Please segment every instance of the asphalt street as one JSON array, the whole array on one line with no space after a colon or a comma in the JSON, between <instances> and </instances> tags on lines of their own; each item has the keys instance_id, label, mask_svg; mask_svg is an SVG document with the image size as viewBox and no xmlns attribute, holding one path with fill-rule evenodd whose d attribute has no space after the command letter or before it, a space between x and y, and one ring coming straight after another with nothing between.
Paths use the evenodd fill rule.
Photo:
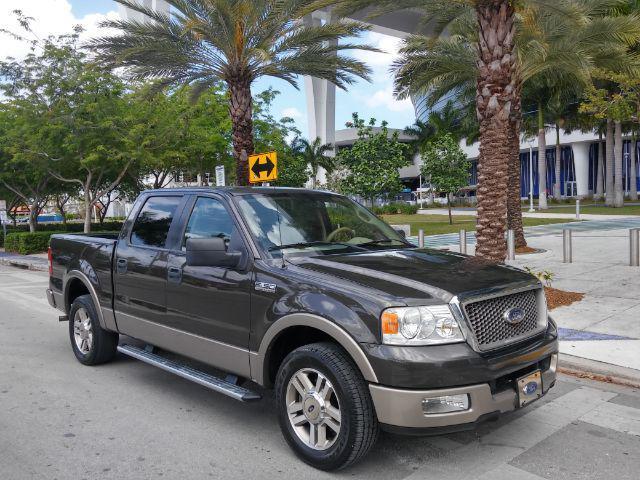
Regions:
<instances>
[{"instance_id":1,"label":"asphalt street","mask_svg":"<svg viewBox=\"0 0 640 480\"><path fill-rule=\"evenodd\" d=\"M456 479L528 480L547 479L637 479L640 471L640 391L561 376L556 387L542 400L497 422L483 425L478 431L426 438L383 435L368 458L348 470L330 474L316 471L297 460L283 440L277 424L272 394L265 392L263 401L245 405L135 360L122 357L107 365L86 368L76 361L70 349L66 323L57 322L58 312L49 307L44 296L47 274L0 266L0 480L42 479L248 479L277 478Z\"/></svg>"}]
</instances>

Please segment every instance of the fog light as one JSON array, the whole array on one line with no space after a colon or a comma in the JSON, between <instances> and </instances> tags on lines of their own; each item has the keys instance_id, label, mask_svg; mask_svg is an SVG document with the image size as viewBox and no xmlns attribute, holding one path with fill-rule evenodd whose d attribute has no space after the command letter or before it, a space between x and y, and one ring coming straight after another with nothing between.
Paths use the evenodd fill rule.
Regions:
<instances>
[{"instance_id":1,"label":"fog light","mask_svg":"<svg viewBox=\"0 0 640 480\"><path fill-rule=\"evenodd\" d=\"M446 413L469 410L469 398L468 394L462 394L460 395L450 395L434 397L427 397L422 400L422 408L425 415Z\"/></svg>"}]
</instances>

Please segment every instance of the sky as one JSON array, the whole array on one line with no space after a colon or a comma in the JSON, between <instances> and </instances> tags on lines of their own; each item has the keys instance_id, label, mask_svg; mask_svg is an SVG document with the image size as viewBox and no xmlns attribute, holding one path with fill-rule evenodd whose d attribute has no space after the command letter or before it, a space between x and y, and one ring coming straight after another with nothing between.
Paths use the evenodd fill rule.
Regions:
<instances>
[{"instance_id":1,"label":"sky","mask_svg":"<svg viewBox=\"0 0 640 480\"><path fill-rule=\"evenodd\" d=\"M361 43L374 45L386 53L379 53L354 51L352 55L366 62L373 70L371 83L361 80L349 87L348 91L336 90L336 129L344 128L345 122L349 121L353 112L358 112L362 118L368 119L372 117L379 121L386 120L390 127L403 128L413 123L416 117L410 100L398 101L393 98L392 75L388 72L399 47L399 40L385 35L369 32L360 39ZM0 0L0 27L15 31L19 30L10 12L19 8L27 15L34 17L33 29L38 36L71 32L72 26L80 24L86 29L82 37L89 38L101 32L97 25L104 18L118 18L118 5L112 0ZM294 119L298 128L307 136L307 113L303 78L299 79L299 91L279 79L261 78L253 86L254 93L264 90L270 86L281 92L274 103L273 112L276 117L288 116ZM12 56L17 57L23 56L28 51L22 44L5 37L0 40L0 57Z\"/></svg>"}]
</instances>

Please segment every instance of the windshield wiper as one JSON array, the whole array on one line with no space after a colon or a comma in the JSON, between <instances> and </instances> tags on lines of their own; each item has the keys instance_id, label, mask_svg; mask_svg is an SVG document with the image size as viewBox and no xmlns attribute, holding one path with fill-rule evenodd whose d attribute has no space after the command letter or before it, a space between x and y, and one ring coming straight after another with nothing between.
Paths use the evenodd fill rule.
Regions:
<instances>
[{"instance_id":1,"label":"windshield wiper","mask_svg":"<svg viewBox=\"0 0 640 480\"><path fill-rule=\"evenodd\" d=\"M399 240L391 239L384 239L382 240L374 240L358 244L358 246L362 247L380 245L389 244L393 242L397 242L404 246L410 245L409 244L408 242L403 242Z\"/></svg>"}]
</instances>

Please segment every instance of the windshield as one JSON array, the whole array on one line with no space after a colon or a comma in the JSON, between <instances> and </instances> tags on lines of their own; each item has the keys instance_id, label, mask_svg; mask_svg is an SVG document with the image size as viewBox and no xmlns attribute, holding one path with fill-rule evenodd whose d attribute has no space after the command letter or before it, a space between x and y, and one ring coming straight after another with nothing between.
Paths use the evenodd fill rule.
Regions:
<instances>
[{"instance_id":1,"label":"windshield","mask_svg":"<svg viewBox=\"0 0 640 480\"><path fill-rule=\"evenodd\" d=\"M239 197L238 203L244 217L259 246L274 257L300 255L323 255L411 246L397 232L362 206L344 197L329 194L296 192L298 193L259 194L243 195Z\"/></svg>"}]
</instances>

